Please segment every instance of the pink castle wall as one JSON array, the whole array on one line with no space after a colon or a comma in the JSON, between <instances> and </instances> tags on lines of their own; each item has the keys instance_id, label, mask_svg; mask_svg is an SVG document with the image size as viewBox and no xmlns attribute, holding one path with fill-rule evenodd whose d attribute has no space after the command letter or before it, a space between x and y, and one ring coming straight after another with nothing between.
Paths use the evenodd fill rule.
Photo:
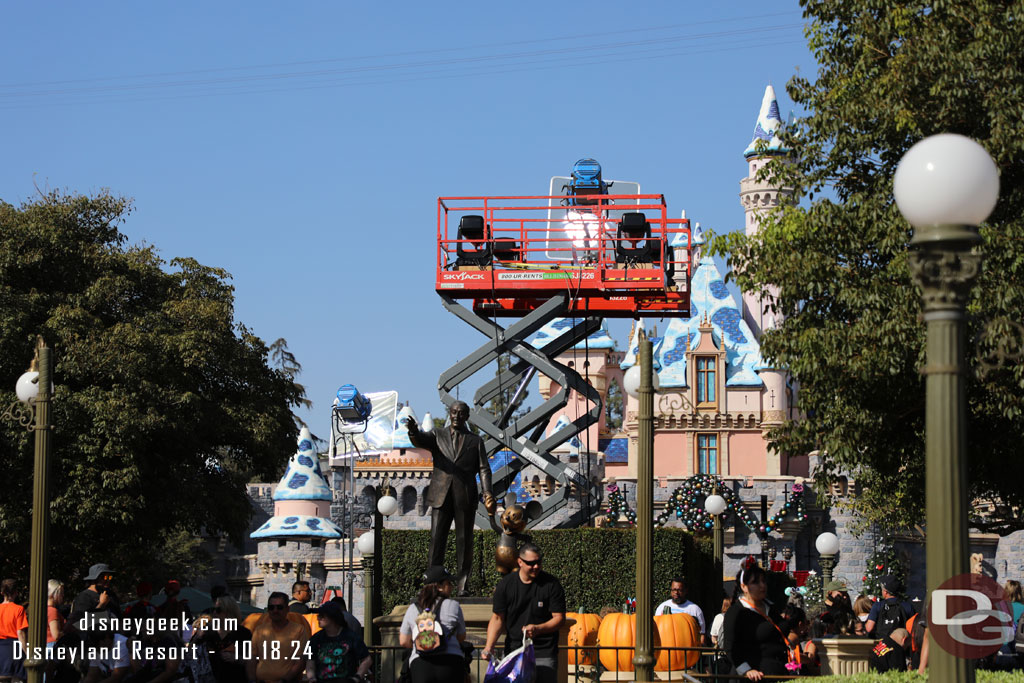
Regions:
<instances>
[{"instance_id":1,"label":"pink castle wall","mask_svg":"<svg viewBox=\"0 0 1024 683\"><path fill-rule=\"evenodd\" d=\"M766 474L766 458L767 452L766 443L760 432L752 432L748 433L733 433L728 435L729 459L729 474L752 476L762 476Z\"/></svg>"}]
</instances>

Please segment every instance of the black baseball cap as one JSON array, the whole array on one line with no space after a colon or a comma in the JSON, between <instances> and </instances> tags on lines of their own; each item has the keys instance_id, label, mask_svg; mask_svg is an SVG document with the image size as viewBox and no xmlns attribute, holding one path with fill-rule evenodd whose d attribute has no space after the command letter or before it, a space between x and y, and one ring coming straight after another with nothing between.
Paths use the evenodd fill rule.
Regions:
<instances>
[{"instance_id":1,"label":"black baseball cap","mask_svg":"<svg viewBox=\"0 0 1024 683\"><path fill-rule=\"evenodd\" d=\"M454 582L455 578L445 570L443 566L430 566L424 573L422 579L425 584L434 583L441 583L445 581L450 581Z\"/></svg>"}]
</instances>

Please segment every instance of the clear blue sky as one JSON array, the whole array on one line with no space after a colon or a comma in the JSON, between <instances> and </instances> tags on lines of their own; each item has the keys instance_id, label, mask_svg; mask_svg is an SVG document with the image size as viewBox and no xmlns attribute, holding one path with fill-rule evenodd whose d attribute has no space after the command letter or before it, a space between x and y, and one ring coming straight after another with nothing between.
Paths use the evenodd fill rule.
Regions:
<instances>
[{"instance_id":1,"label":"clear blue sky","mask_svg":"<svg viewBox=\"0 0 1024 683\"><path fill-rule=\"evenodd\" d=\"M721 233L743 226L737 182L747 174L742 152L750 140L765 84L775 84L784 116L791 108L783 86L798 70L812 77L816 65L806 46L798 3L674 1L633 3L77 2L6 4L0 111L6 133L0 165L0 199L16 204L34 197L35 185L91 193L103 188L135 199L135 210L122 229L132 242L156 244L165 259L189 255L233 274L237 317L268 342L284 336L304 369L301 378L316 406L308 418L315 433L327 435L330 404L337 386L351 381L364 391L395 389L418 412L438 412L437 375L484 341L482 336L443 310L432 286L436 199L442 195L543 194L552 175L567 175L575 159L590 156L601 162L607 178L639 181L644 191L665 194L672 216L685 208L690 219Z\"/></svg>"}]
</instances>

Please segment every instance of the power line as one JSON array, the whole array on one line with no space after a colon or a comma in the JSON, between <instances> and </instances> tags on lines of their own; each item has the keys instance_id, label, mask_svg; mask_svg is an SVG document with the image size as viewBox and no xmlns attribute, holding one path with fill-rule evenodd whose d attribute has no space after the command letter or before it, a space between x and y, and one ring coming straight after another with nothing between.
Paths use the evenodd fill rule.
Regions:
<instances>
[{"instance_id":1,"label":"power line","mask_svg":"<svg viewBox=\"0 0 1024 683\"><path fill-rule=\"evenodd\" d=\"M636 49L623 53L611 51L585 56L539 53L542 58L529 61L522 60L505 64L474 64L463 62L444 64L431 71L414 71L423 64L406 64L407 74L395 73L396 78L375 79L359 77L376 74L348 73L342 78L319 78L311 82L296 82L276 87L254 87L261 84L248 79L230 79L211 82L187 82L176 84L156 84L131 88L77 89L44 93L23 93L13 96L0 95L0 109L12 109L38 106L43 99L51 99L53 104L69 105L86 104L107 104L175 100L226 95L266 94L291 91L304 91L347 86L368 86L456 78L462 78L546 70L613 63L619 63L765 48L801 43L803 39L775 40L755 44L744 42L722 46L697 49L693 46L681 48L656 48ZM183 92L167 95L146 96L148 91L172 89L205 88L197 92ZM116 100L96 98L106 92L120 92L124 95L138 94L142 97L129 97ZM276 81L309 78L311 74L301 74L289 79L277 77ZM92 98L75 100L61 99L75 96Z\"/></svg>"},{"instance_id":2,"label":"power line","mask_svg":"<svg viewBox=\"0 0 1024 683\"><path fill-rule=\"evenodd\" d=\"M378 55L359 55L355 56L251 65L215 67L204 69L151 73L147 74L95 77L83 79L71 79L25 83L0 84L0 89L8 88L29 87L124 80L146 79L260 69L276 69L288 67L345 62L351 62L399 57L465 51L477 49L556 42L630 33L663 31L679 28L733 22L740 22L786 16L792 16L792 11L771 13L676 24L654 26L584 34L572 34L548 38L468 45L464 45L457 47L397 52Z\"/></svg>"}]
</instances>

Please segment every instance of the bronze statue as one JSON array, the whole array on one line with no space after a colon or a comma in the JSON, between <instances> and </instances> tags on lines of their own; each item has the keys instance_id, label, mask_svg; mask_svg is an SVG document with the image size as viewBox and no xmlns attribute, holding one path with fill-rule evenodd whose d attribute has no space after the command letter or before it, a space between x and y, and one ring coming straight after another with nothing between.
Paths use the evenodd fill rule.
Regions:
<instances>
[{"instance_id":1,"label":"bronze statue","mask_svg":"<svg viewBox=\"0 0 1024 683\"><path fill-rule=\"evenodd\" d=\"M466 425L470 410L466 403L457 400L449 408L450 426L427 433L420 431L414 419L408 418L405 422L411 443L416 447L430 450L433 460L433 468L426 496L426 503L431 506L431 537L428 566L443 566L446 541L453 519L455 523L457 556L457 587L460 594L465 594L472 563L473 528L479 495L475 475L480 474L484 505L488 513L493 515L496 507L491 488L491 471L485 452L483 439L467 430Z\"/></svg>"},{"instance_id":2,"label":"bronze statue","mask_svg":"<svg viewBox=\"0 0 1024 683\"><path fill-rule=\"evenodd\" d=\"M527 515L525 509L520 504L512 504L506 508L501 517L502 532L496 545L495 554L496 568L500 574L505 575L518 569L518 558L519 546L523 543L528 543L532 541L530 537L522 533L527 523Z\"/></svg>"}]
</instances>

